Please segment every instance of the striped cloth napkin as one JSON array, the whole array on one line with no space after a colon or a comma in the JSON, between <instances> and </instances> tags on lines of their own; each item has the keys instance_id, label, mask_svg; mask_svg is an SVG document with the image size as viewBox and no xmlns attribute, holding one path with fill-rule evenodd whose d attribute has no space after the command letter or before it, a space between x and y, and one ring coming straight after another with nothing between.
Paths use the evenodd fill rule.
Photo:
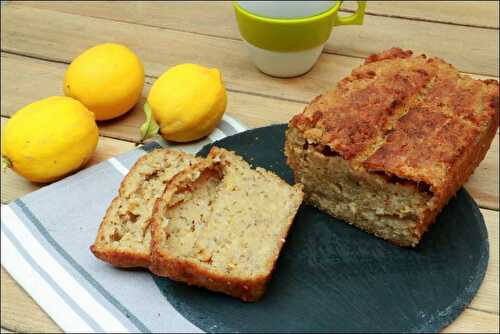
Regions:
<instances>
[{"instance_id":1,"label":"striped cloth napkin","mask_svg":"<svg viewBox=\"0 0 500 334\"><path fill-rule=\"evenodd\" d=\"M124 176L139 157L156 148L168 146L165 141L158 139L124 154L109 159L40 189L1 207L1 264L12 276L65 332L202 332L181 315L164 297L154 282L151 274L146 270L125 270L115 268L95 258L89 250L106 209L114 197ZM196 154L204 145L245 130L244 125L225 115L217 129L205 140L189 145L175 145L174 148Z\"/></svg>"}]
</instances>

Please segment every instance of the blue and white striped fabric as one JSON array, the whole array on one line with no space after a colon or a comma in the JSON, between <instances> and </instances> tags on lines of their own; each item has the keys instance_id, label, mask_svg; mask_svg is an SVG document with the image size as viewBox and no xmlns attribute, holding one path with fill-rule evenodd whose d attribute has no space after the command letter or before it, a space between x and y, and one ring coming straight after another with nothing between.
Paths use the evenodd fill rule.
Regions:
<instances>
[{"instance_id":1,"label":"blue and white striped fabric","mask_svg":"<svg viewBox=\"0 0 500 334\"><path fill-rule=\"evenodd\" d=\"M138 158L154 148L168 145L164 141L158 140L83 170L75 174L27 195L7 205L2 205L1 216L1 263L12 276L65 332L201 332L170 305L155 284L151 275L147 270L123 270L114 268L98 260L91 254L89 247L93 242L99 225L107 207L117 192L121 180ZM217 129L206 139L191 145L175 145L175 148L195 154L206 144L246 130L242 124L225 115Z\"/></svg>"}]
</instances>

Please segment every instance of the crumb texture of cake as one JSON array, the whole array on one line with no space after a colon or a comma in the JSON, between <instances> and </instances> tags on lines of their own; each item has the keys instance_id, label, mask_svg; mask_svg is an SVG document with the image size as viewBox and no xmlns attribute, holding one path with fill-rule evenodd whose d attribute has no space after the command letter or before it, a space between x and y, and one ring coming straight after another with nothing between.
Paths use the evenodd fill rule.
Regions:
<instances>
[{"instance_id":1,"label":"crumb texture of cake","mask_svg":"<svg viewBox=\"0 0 500 334\"><path fill-rule=\"evenodd\" d=\"M288 164L293 169L296 181L304 184L305 200L330 214L380 237L402 246L416 246L422 235L444 206L471 174L485 155L497 130L499 121L498 100L498 82L494 80L476 80L461 74L451 65L436 57L429 58L424 55L414 56L412 52L394 48L368 57L364 64L353 70L351 74L339 82L334 89L314 99L301 114L294 116L289 123L285 146Z\"/></svg>"},{"instance_id":2,"label":"crumb texture of cake","mask_svg":"<svg viewBox=\"0 0 500 334\"><path fill-rule=\"evenodd\" d=\"M123 267L149 267L151 234L149 222L156 199L162 195L167 184L175 175L199 161L199 159L189 154L169 149L157 149L145 155L138 160L124 179L120 187L118 196L113 200L107 211L99 229L96 239L91 249L95 256L116 266Z\"/></svg>"},{"instance_id":3,"label":"crumb texture of cake","mask_svg":"<svg viewBox=\"0 0 500 334\"><path fill-rule=\"evenodd\" d=\"M259 168L253 170L243 159L232 152L214 147L209 154L207 161L193 168L198 172L184 172L175 177L165 192L164 196L157 201L154 212L152 226L153 235L151 271L159 275L225 293L246 301L254 301L262 296L295 215L302 201L302 185L291 186L272 173Z\"/></svg>"}]
</instances>

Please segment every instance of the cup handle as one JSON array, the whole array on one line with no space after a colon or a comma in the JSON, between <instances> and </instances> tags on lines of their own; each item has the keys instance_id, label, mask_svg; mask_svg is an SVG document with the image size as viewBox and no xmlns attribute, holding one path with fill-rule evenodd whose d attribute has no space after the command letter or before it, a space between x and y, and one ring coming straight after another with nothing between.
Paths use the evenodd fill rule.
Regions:
<instances>
[{"instance_id":1,"label":"cup handle","mask_svg":"<svg viewBox=\"0 0 500 334\"><path fill-rule=\"evenodd\" d=\"M358 5L356 12L351 15L347 16L340 16L337 12L336 20L335 18L334 26L349 25L362 25L364 17L366 5L366 1L357 1Z\"/></svg>"}]
</instances>

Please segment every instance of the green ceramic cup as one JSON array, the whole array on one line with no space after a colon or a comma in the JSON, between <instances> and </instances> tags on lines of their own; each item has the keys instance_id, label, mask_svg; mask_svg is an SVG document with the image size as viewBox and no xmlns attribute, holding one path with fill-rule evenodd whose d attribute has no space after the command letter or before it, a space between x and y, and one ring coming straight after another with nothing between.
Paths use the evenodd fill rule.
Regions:
<instances>
[{"instance_id":1,"label":"green ceramic cup","mask_svg":"<svg viewBox=\"0 0 500 334\"><path fill-rule=\"evenodd\" d=\"M342 16L338 14L343 1L235 1L233 4L240 33L246 45L250 58L260 70L269 75L280 77L291 77L300 75L310 70L318 58L334 27L344 25L362 25L367 1L358 1L358 9L352 15Z\"/></svg>"}]
</instances>

